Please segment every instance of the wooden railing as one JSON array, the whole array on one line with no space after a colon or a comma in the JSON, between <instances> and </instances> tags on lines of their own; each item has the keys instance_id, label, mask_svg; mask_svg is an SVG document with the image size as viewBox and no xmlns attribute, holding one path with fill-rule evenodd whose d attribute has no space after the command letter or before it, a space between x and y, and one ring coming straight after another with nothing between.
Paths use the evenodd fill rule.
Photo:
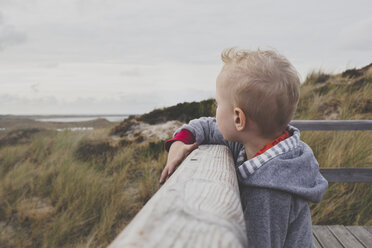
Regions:
<instances>
[{"instance_id":1,"label":"wooden railing","mask_svg":"<svg viewBox=\"0 0 372 248\"><path fill-rule=\"evenodd\" d=\"M289 123L302 131L311 130L320 130L324 131L326 130L330 131L343 130L372 130L372 120L294 120Z\"/></svg>"},{"instance_id":2,"label":"wooden railing","mask_svg":"<svg viewBox=\"0 0 372 248\"><path fill-rule=\"evenodd\" d=\"M331 121L323 120L295 120L290 122L290 124L298 128L302 131L309 130L325 131L356 130L372 130L372 120L335 120ZM325 178L330 182L372 182L372 168L323 168L319 170Z\"/></svg>"},{"instance_id":3,"label":"wooden railing","mask_svg":"<svg viewBox=\"0 0 372 248\"><path fill-rule=\"evenodd\" d=\"M148 202L131 222L109 247L240 247L246 247L247 241L244 219L240 200L240 196L232 156L227 147L219 145L203 145L191 153L168 180Z\"/></svg>"},{"instance_id":4,"label":"wooden railing","mask_svg":"<svg viewBox=\"0 0 372 248\"><path fill-rule=\"evenodd\" d=\"M227 147L218 145L202 145L190 154L169 179L147 203L131 222L117 237L109 247L238 247L247 247L247 240L243 212L241 207L239 190L233 160L230 152ZM292 121L291 125L295 126L302 130L372 130L372 121ZM329 182L372 182L372 168L345 168L341 169L324 169L320 170Z\"/></svg>"}]
</instances>

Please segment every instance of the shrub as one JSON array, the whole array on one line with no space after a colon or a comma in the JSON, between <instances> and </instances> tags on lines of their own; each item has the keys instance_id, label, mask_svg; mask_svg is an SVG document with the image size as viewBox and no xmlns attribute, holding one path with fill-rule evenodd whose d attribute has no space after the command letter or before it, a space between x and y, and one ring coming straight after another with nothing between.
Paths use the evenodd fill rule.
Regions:
<instances>
[{"instance_id":1,"label":"shrub","mask_svg":"<svg viewBox=\"0 0 372 248\"><path fill-rule=\"evenodd\" d=\"M171 107L161 109L157 109L147 114L145 114L139 117L138 120L143 121L150 124L155 124L172 120L177 120L183 122L189 122L190 120L204 116L214 116L216 108L215 99L209 99L200 102L182 103L176 105Z\"/></svg>"},{"instance_id":2,"label":"shrub","mask_svg":"<svg viewBox=\"0 0 372 248\"><path fill-rule=\"evenodd\" d=\"M33 128L29 129L25 129L13 130L8 133L2 138L0 140L0 147L8 145L12 145L29 143L31 140L31 138L34 134L42 131L42 129L36 128Z\"/></svg>"},{"instance_id":3,"label":"shrub","mask_svg":"<svg viewBox=\"0 0 372 248\"><path fill-rule=\"evenodd\" d=\"M75 152L75 157L80 160L86 162L96 162L105 163L109 160L111 160L115 153L117 149L115 146L111 145L109 141L105 140L83 140L81 141L80 141L77 148Z\"/></svg>"}]
</instances>

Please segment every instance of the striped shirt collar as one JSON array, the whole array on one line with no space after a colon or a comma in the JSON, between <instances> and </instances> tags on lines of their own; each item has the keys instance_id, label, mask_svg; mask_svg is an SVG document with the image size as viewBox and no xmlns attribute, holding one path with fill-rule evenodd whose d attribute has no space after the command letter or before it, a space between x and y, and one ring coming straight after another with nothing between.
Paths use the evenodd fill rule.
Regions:
<instances>
[{"instance_id":1,"label":"striped shirt collar","mask_svg":"<svg viewBox=\"0 0 372 248\"><path fill-rule=\"evenodd\" d=\"M286 129L292 135L288 138L280 142L263 153L251 159L246 160L246 156L244 148L241 150L237 158L238 170L242 178L247 178L251 175L265 163L270 160L279 155L287 152L293 149L298 146L300 139L300 134L299 129L293 126L288 125ZM244 162L242 161L247 160Z\"/></svg>"}]
</instances>

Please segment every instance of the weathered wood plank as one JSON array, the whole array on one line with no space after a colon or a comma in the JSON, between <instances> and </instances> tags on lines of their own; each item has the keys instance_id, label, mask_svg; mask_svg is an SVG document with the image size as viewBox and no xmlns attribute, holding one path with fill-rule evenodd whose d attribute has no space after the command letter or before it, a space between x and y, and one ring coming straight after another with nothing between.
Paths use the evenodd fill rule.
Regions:
<instances>
[{"instance_id":1,"label":"weathered wood plank","mask_svg":"<svg viewBox=\"0 0 372 248\"><path fill-rule=\"evenodd\" d=\"M372 182L372 168L323 168L321 169L320 170L321 174L329 181L327 182Z\"/></svg>"},{"instance_id":2,"label":"weathered wood plank","mask_svg":"<svg viewBox=\"0 0 372 248\"><path fill-rule=\"evenodd\" d=\"M372 226L364 226L365 230L366 228L372 235Z\"/></svg>"},{"instance_id":3,"label":"weathered wood plank","mask_svg":"<svg viewBox=\"0 0 372 248\"><path fill-rule=\"evenodd\" d=\"M313 233L321 246L323 247L330 248L338 248L343 247L328 228L327 226L314 225L313 228Z\"/></svg>"},{"instance_id":4,"label":"weathered wood plank","mask_svg":"<svg viewBox=\"0 0 372 248\"><path fill-rule=\"evenodd\" d=\"M330 225L332 226L328 226L328 227L333 234L342 245L343 247L348 248L364 248L364 247L352 234L345 226L339 225Z\"/></svg>"},{"instance_id":5,"label":"weathered wood plank","mask_svg":"<svg viewBox=\"0 0 372 248\"><path fill-rule=\"evenodd\" d=\"M240 201L240 196L232 157L227 147L223 146L209 145L200 147L192 152L169 179L147 203L131 222L117 237L109 247L199 247L247 247L247 238L243 213Z\"/></svg>"},{"instance_id":6,"label":"weathered wood plank","mask_svg":"<svg viewBox=\"0 0 372 248\"><path fill-rule=\"evenodd\" d=\"M289 123L301 130L331 130L329 131L338 130L372 130L372 120L294 120Z\"/></svg>"},{"instance_id":7,"label":"weathered wood plank","mask_svg":"<svg viewBox=\"0 0 372 248\"><path fill-rule=\"evenodd\" d=\"M313 241L315 248L323 248L319 243L316 237L315 236L314 234L313 236Z\"/></svg>"},{"instance_id":8,"label":"weathered wood plank","mask_svg":"<svg viewBox=\"0 0 372 248\"><path fill-rule=\"evenodd\" d=\"M366 247L372 247L372 233L369 232L365 227L361 226L346 226L346 227L359 241L361 243Z\"/></svg>"}]
</instances>

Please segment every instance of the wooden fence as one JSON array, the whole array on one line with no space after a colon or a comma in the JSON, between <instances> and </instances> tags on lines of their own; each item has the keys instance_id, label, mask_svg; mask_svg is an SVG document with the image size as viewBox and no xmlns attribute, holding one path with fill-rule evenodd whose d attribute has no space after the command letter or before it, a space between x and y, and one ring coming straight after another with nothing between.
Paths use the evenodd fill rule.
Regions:
<instances>
[{"instance_id":1,"label":"wooden fence","mask_svg":"<svg viewBox=\"0 0 372 248\"><path fill-rule=\"evenodd\" d=\"M190 154L169 179L147 203L131 222L117 237L110 245L109 248L120 247L247 247L247 240L243 213L240 201L240 197L233 159L227 147L214 145L203 145ZM292 121L291 125L295 126L302 130L372 130L372 121ZM329 182L372 182L372 168L345 168L343 169L323 169L319 170Z\"/></svg>"}]
</instances>

